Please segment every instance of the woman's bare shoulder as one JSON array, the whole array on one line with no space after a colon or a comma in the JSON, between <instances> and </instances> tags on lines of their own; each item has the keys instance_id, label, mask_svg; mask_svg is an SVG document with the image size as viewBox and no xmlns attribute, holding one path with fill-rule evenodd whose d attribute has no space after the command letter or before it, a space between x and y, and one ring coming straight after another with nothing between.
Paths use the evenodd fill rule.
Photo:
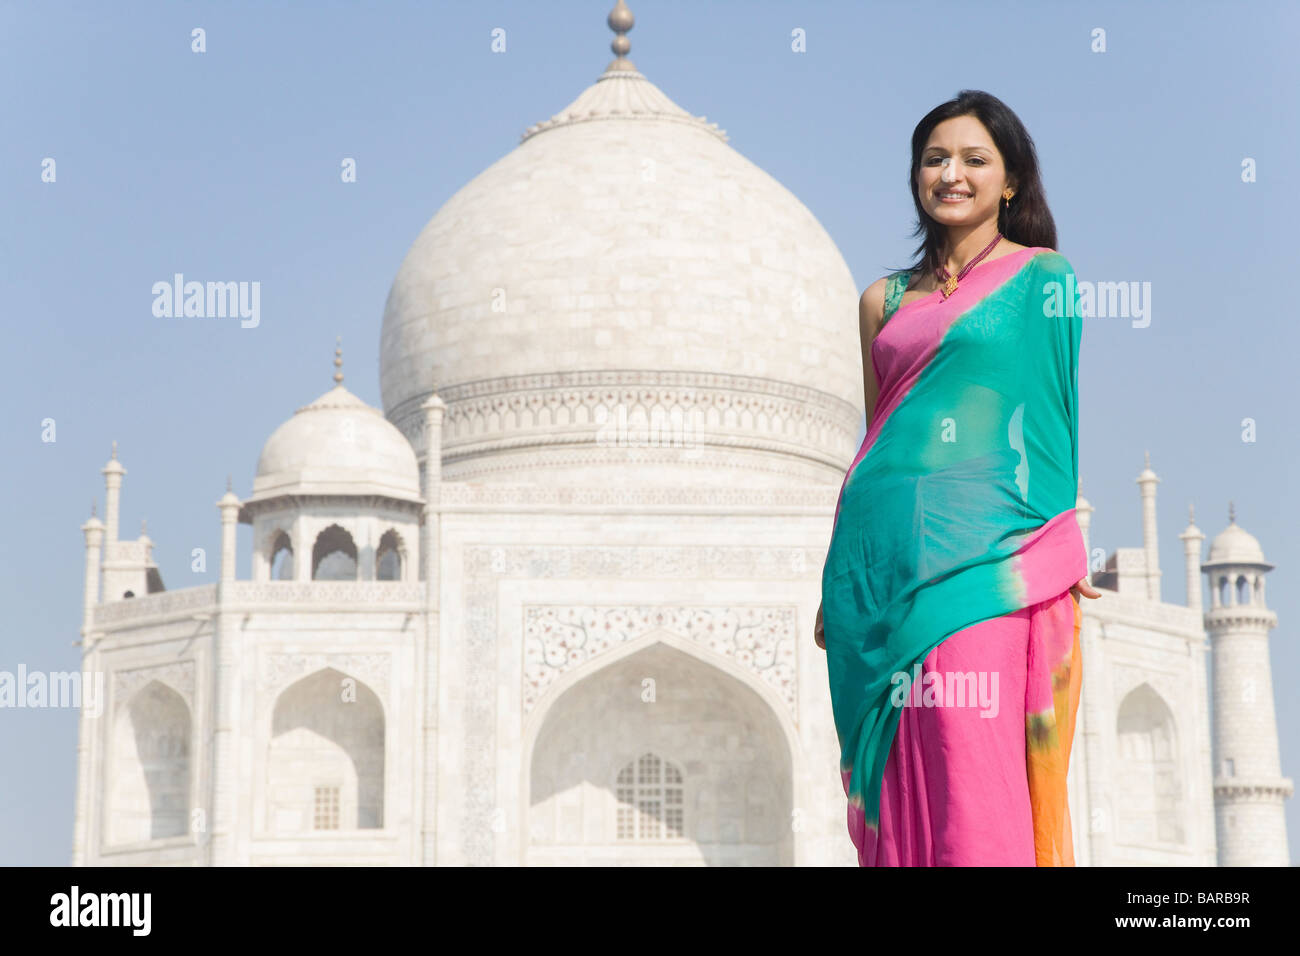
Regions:
<instances>
[{"instance_id":1,"label":"woman's bare shoulder","mask_svg":"<svg viewBox=\"0 0 1300 956\"><path fill-rule=\"evenodd\" d=\"M865 289L860 298L859 307L860 326L864 333L870 333L873 337L880 324L884 309L884 303L889 275L878 279L872 283Z\"/></svg>"}]
</instances>

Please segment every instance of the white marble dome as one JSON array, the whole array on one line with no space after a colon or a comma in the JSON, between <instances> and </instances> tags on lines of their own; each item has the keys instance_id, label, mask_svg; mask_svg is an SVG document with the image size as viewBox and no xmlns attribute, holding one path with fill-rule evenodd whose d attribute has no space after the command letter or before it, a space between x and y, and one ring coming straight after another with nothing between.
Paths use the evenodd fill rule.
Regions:
<instances>
[{"instance_id":1,"label":"white marble dome","mask_svg":"<svg viewBox=\"0 0 1300 956\"><path fill-rule=\"evenodd\" d=\"M780 183L731 147L716 125L686 113L621 57L564 111L526 131L520 145L456 192L419 233L393 281L383 319L380 365L383 410L423 456L420 404L434 391L448 404L442 435L443 476L449 480L593 478L593 470L612 465L621 480L787 485L791 479L839 482L855 451L864 409L855 281L837 247L810 211Z\"/></svg>"},{"instance_id":2,"label":"white marble dome","mask_svg":"<svg viewBox=\"0 0 1300 956\"><path fill-rule=\"evenodd\" d=\"M1267 565L1262 548L1257 538L1240 527L1234 521L1212 540L1205 566L1227 563L1234 564Z\"/></svg>"},{"instance_id":3,"label":"white marble dome","mask_svg":"<svg viewBox=\"0 0 1300 956\"><path fill-rule=\"evenodd\" d=\"M399 430L384 418L377 408L371 407L339 383L313 402L296 410L293 416L277 428L265 443L259 458L250 503L286 495L381 495L407 500L420 500L419 467L412 447Z\"/></svg>"}]
</instances>

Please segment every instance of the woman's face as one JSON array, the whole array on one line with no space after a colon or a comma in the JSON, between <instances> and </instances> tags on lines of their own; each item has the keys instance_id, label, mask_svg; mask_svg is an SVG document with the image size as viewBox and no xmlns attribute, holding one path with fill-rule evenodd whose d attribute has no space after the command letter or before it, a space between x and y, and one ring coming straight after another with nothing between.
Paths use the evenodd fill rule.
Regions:
<instances>
[{"instance_id":1,"label":"woman's face","mask_svg":"<svg viewBox=\"0 0 1300 956\"><path fill-rule=\"evenodd\" d=\"M1003 193L1010 185L1002 158L986 128L976 117L967 115L952 118L937 124L932 131L922 152L917 177L918 195L923 208L938 224L946 226L974 226L991 219L996 223L999 203L1003 202ZM945 199L944 194L958 193L963 198Z\"/></svg>"}]
</instances>

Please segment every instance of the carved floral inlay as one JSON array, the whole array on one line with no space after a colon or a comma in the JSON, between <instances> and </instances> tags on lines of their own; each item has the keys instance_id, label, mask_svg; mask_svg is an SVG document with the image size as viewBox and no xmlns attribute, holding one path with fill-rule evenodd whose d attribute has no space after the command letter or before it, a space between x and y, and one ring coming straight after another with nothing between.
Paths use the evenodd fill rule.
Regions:
<instances>
[{"instance_id":1,"label":"carved floral inlay","mask_svg":"<svg viewBox=\"0 0 1300 956\"><path fill-rule=\"evenodd\" d=\"M546 605L524 607L524 671L523 704L525 713L530 712L546 691L562 674L587 662L618 645L632 641L653 630L665 630L693 642L750 670L782 698L793 717L797 715L795 671L796 609L792 606L761 607L695 606L644 606L606 607Z\"/></svg>"}]
</instances>

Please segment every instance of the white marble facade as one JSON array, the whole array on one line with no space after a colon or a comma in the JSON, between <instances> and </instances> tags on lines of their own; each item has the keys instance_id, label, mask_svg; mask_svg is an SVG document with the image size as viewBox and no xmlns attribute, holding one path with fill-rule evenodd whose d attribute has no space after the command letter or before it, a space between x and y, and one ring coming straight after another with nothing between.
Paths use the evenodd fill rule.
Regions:
<instances>
[{"instance_id":1,"label":"white marble facade","mask_svg":"<svg viewBox=\"0 0 1300 956\"><path fill-rule=\"evenodd\" d=\"M834 243L796 197L730 147L718 127L682 111L619 55L598 82L450 200L418 237L390 292L381 335L382 414L340 384L298 411L267 440L249 496L220 499L223 542L218 583L163 591L149 539L119 540L122 463L109 460L105 519L86 522L85 669L108 674L105 713L81 717L74 862L86 865L564 865L853 865L823 653L811 640L820 576L840 481L854 453L863 410L853 280ZM1119 549L1094 576L1106 599L1085 603L1083 697L1069 777L1077 859L1081 865L1287 863L1282 801L1292 790L1279 765L1266 639L1275 620L1263 604L1263 555L1233 523L1210 551L1211 611L1201 613L1200 532L1187 531L1189 607L1163 602L1155 553L1154 485L1143 484L1143 549ZM253 525L252 580L235 579L235 523ZM1211 663L1221 678L1210 708ZM1085 537L1091 507L1079 499Z\"/></svg>"}]
</instances>

